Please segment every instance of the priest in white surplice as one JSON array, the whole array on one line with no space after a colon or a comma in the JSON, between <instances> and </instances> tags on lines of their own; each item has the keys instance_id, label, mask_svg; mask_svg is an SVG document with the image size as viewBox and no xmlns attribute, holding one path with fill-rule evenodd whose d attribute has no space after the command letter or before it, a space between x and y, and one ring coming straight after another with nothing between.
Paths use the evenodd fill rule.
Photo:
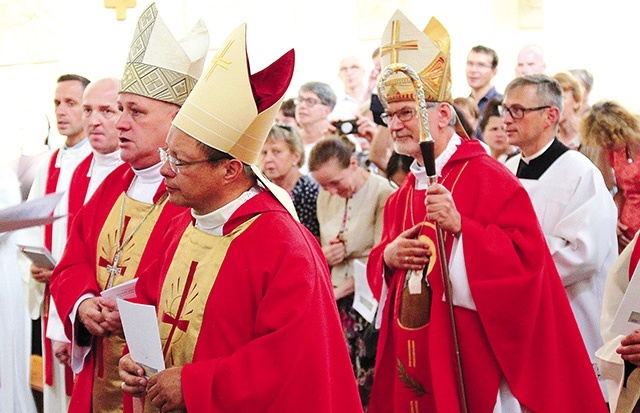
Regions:
<instances>
[{"instance_id":1,"label":"priest in white surplice","mask_svg":"<svg viewBox=\"0 0 640 413\"><path fill-rule=\"evenodd\" d=\"M515 79L506 88L504 101L501 108L507 133L511 144L520 147L523 156L510 159L506 164L520 179L530 196L570 302L605 397L607 398L605 385L597 370L595 362L595 352L602 344L599 328L604 286L607 272L617 257L617 242L616 233L617 209L598 169L583 155L566 147L555 138L561 113L563 109L563 91L556 81L544 75L531 75Z\"/></svg>"}]
</instances>

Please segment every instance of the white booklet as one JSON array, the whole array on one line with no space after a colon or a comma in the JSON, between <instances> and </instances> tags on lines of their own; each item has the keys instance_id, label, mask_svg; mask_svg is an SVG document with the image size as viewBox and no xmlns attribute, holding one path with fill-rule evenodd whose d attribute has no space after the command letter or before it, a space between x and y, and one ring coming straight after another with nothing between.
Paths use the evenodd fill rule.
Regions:
<instances>
[{"instance_id":1,"label":"white booklet","mask_svg":"<svg viewBox=\"0 0 640 413\"><path fill-rule=\"evenodd\" d=\"M138 278L133 279L103 291L100 294L102 297L114 299L114 300L118 298L125 300L135 298L136 296L135 288Z\"/></svg>"},{"instance_id":2,"label":"white booklet","mask_svg":"<svg viewBox=\"0 0 640 413\"><path fill-rule=\"evenodd\" d=\"M56 261L47 248L43 246L34 246L18 245L18 247L23 254L33 262L37 266L51 270L53 270L56 264Z\"/></svg>"},{"instance_id":3,"label":"white booklet","mask_svg":"<svg viewBox=\"0 0 640 413\"><path fill-rule=\"evenodd\" d=\"M640 266L637 266L630 281L611 326L610 331L613 333L620 334L626 336L632 333L636 330L640 328L640 272L639 270Z\"/></svg>"},{"instance_id":4,"label":"white booklet","mask_svg":"<svg viewBox=\"0 0 640 413\"><path fill-rule=\"evenodd\" d=\"M18 205L0 210L0 232L12 231L24 228L41 225L48 224L62 216L51 216L57 204L61 199L63 192L46 195L42 197L26 201Z\"/></svg>"},{"instance_id":5,"label":"white booklet","mask_svg":"<svg viewBox=\"0 0 640 413\"><path fill-rule=\"evenodd\" d=\"M155 306L132 303L119 298L116 299L120 315L122 324L127 345L132 359L144 368L145 376L149 377L160 371L165 369L164 359L162 349Z\"/></svg>"},{"instance_id":6,"label":"white booklet","mask_svg":"<svg viewBox=\"0 0 640 413\"><path fill-rule=\"evenodd\" d=\"M375 317L378 305L378 301L374 297L372 292L369 286L366 274L366 264L358 260L353 260L355 289L354 296L353 309L362 315L362 317L370 323L372 323Z\"/></svg>"}]
</instances>

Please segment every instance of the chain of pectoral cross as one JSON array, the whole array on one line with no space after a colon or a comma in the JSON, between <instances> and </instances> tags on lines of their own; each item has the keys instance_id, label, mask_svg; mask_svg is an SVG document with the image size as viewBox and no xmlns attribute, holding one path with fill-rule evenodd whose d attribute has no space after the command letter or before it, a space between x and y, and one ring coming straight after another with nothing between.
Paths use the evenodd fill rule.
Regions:
<instances>
[{"instance_id":1,"label":"chain of pectoral cross","mask_svg":"<svg viewBox=\"0 0 640 413\"><path fill-rule=\"evenodd\" d=\"M126 193L123 197L120 214L120 221L118 231L116 234L116 238L118 243L112 262L105 267L109 275L105 290L112 287L115 280L115 277L122 274L122 268L118 266L123 249L131 240L135 234L141 227L146 220L160 203L162 203L167 196L166 192L158 201L154 203L137 225L128 235L126 238L124 237L125 227L124 223L125 219L125 211Z\"/></svg>"}]
</instances>

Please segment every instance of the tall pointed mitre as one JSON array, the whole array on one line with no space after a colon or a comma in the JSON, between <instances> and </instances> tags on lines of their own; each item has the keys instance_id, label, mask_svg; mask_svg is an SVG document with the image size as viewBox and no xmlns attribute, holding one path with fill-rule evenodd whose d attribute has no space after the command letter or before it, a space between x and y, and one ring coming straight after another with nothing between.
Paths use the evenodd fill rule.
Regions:
<instances>
[{"instance_id":1,"label":"tall pointed mitre","mask_svg":"<svg viewBox=\"0 0 640 413\"><path fill-rule=\"evenodd\" d=\"M387 24L381 40L381 64L383 68L392 63L398 63L407 64L417 72L423 85L426 101L452 102L451 87L450 48L450 38L447 31L438 20L432 17L426 28L422 31L412 24L402 12L397 10ZM385 85L387 102L415 99L415 91L411 81L407 76L401 73L396 73L386 80Z\"/></svg>"},{"instance_id":2,"label":"tall pointed mitre","mask_svg":"<svg viewBox=\"0 0 640 413\"><path fill-rule=\"evenodd\" d=\"M255 164L289 86L293 75L295 56L293 48L260 72L251 75L246 47L246 24L240 24L222 44L193 90L174 119L173 125L205 145L226 153L251 166L260 179L295 217L295 212L290 195L281 188L274 185L259 171Z\"/></svg>"},{"instance_id":3,"label":"tall pointed mitre","mask_svg":"<svg viewBox=\"0 0 640 413\"><path fill-rule=\"evenodd\" d=\"M204 23L200 20L188 34L178 42L159 15L154 2L141 14L137 24L121 83L121 92L131 93L179 105L183 104L189 94L193 89L202 72L209 44L209 38L208 31Z\"/></svg>"}]
</instances>

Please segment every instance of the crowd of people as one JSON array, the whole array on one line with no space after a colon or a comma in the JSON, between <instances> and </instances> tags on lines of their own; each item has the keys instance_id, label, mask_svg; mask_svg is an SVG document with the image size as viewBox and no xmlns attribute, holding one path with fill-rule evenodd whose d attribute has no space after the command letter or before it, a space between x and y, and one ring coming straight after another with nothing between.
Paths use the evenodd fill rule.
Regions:
<instances>
[{"instance_id":1,"label":"crowd of people","mask_svg":"<svg viewBox=\"0 0 640 413\"><path fill-rule=\"evenodd\" d=\"M518 54L514 78L502 92L492 84L500 62L496 50L480 44L467 54L466 73L470 94L455 98L451 94L450 40L446 29L433 17L422 31L398 10L391 18L371 56L374 68L368 75L356 56L343 56L336 69L345 89L337 92L320 79L304 82L293 99L286 99L294 69L295 51L288 51L260 72L250 73L244 23L230 33L208 65L209 31L201 20L183 40L176 40L152 3L139 18L121 78L89 79L72 73L58 77L54 97L58 131L66 138L64 146L47 153L32 184L18 181L15 172L0 168L0 206L20 204L20 184L30 186L29 199L62 192L54 223L0 235L0 327L0 412L36 412L28 377L31 329L28 318L41 319L41 331L32 332L43 356L43 407L45 413L163 411L242 412L619 412L640 411L640 329L617 335L610 330L640 259L637 241L640 224L640 117L613 100L588 103L594 77L584 68L547 75L542 48L526 44ZM156 372L130 354L117 302L102 292L138 279L131 302L154 306L165 368ZM18 244L46 247L57 264L51 268L28 262Z\"/></svg>"}]
</instances>

